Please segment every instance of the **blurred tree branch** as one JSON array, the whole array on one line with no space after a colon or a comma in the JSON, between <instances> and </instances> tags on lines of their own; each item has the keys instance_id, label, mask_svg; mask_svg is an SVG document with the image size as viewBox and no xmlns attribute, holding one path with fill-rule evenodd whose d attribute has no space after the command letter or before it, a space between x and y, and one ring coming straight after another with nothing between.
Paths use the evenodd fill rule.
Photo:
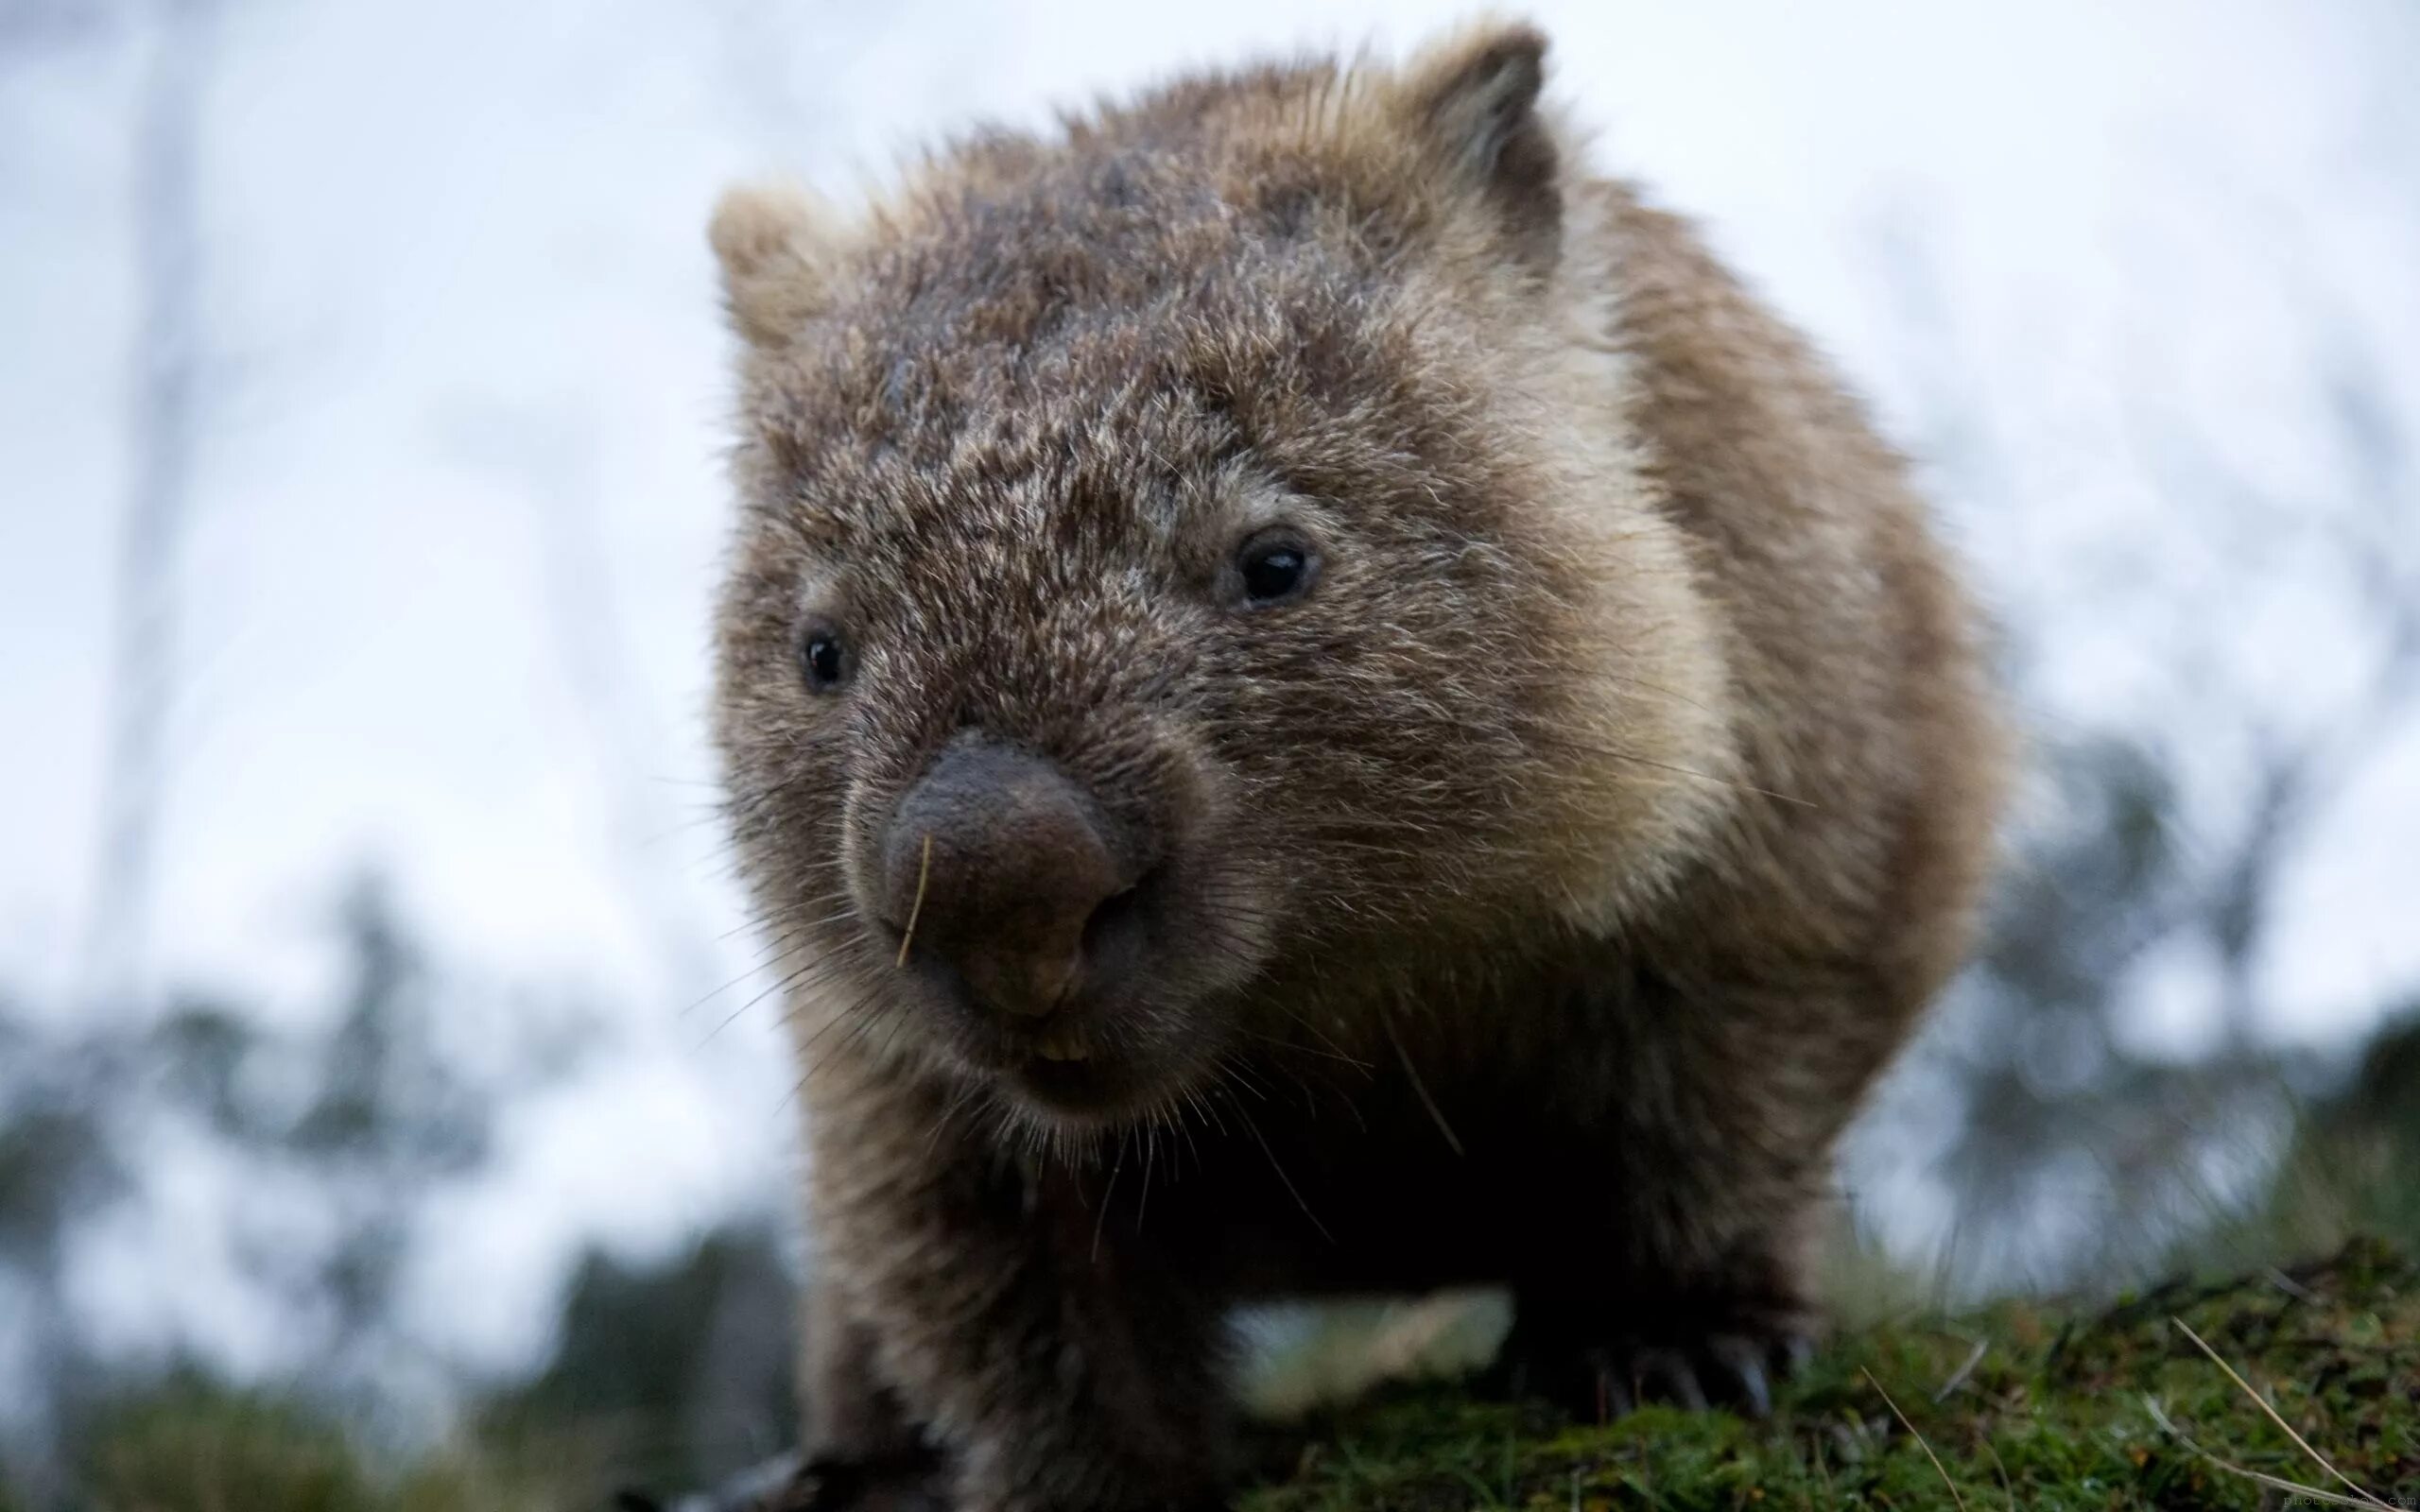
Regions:
<instances>
[{"instance_id":1,"label":"blurred tree branch","mask_svg":"<svg viewBox=\"0 0 2420 1512\"><path fill-rule=\"evenodd\" d=\"M88 1002L123 1005L142 989L167 761L165 737L175 694L177 568L192 506L204 362L201 304L203 249L199 210L200 112L211 74L218 0L155 0L149 64L135 128L132 212L139 307L132 355L135 373L129 430L128 490L121 519L107 730L100 795L100 830L82 971Z\"/></svg>"}]
</instances>

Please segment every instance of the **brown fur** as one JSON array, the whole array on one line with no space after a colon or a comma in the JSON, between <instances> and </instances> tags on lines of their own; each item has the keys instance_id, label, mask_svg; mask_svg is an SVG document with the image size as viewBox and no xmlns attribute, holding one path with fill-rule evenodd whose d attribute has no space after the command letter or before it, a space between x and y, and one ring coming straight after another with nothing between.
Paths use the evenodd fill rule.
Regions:
<instances>
[{"instance_id":1,"label":"brown fur","mask_svg":"<svg viewBox=\"0 0 2420 1512\"><path fill-rule=\"evenodd\" d=\"M2001 784L2001 747L1968 613L1893 457L1819 361L1710 259L1684 223L1581 171L1569 136L1535 105L1543 41L1499 26L1466 34L1398 71L1315 62L1186 79L1040 137L983 134L941 153L855 224L790 192L735 193L714 228L743 355L739 539L721 611L718 726L746 874L782 962L805 1087L814 1277L806 1394L822 1504L929 1491L986 1511L1216 1505L1226 1444L1221 1312L1248 1296L1510 1282L1523 1380L1585 1409L1636 1386L1733 1385L1807 1326L1804 1246L1838 1133L1963 951ZM964 727L1044 756L1170 858L1149 988L1073 1011L1098 1049L1083 1107L1031 1092L1016 1031L948 1007L873 911L886 816L942 743ZM1220 588L1240 535L1282 517L1319 544L1322 576L1301 603L1247 611ZM809 697L797 669L802 624L845 624L856 663L845 695Z\"/></svg>"}]
</instances>

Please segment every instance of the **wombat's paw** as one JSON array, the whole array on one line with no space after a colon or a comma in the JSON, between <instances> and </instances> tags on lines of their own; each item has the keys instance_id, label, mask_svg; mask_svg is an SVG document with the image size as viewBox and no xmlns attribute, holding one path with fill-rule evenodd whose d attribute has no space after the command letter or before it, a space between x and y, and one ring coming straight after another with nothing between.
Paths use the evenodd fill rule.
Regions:
<instances>
[{"instance_id":1,"label":"wombat's paw","mask_svg":"<svg viewBox=\"0 0 2420 1512\"><path fill-rule=\"evenodd\" d=\"M938 1463L928 1455L871 1461L852 1461L820 1457L805 1464L781 1493L764 1503L760 1512L948 1512L950 1503L942 1486Z\"/></svg>"},{"instance_id":2,"label":"wombat's paw","mask_svg":"<svg viewBox=\"0 0 2420 1512\"><path fill-rule=\"evenodd\" d=\"M1546 1400L1581 1421L1606 1422L1642 1404L1659 1402L1692 1409L1723 1407L1752 1418L1771 1413L1773 1386L1804 1365L1813 1351L1806 1319L1797 1314L1764 1316L1733 1314L1703 1318L1704 1328L1683 1329L1684 1314L1668 1318L1635 1320L1647 1326L1608 1332L1542 1323L1532 1329L1517 1325L1493 1375L1495 1383L1509 1394Z\"/></svg>"}]
</instances>

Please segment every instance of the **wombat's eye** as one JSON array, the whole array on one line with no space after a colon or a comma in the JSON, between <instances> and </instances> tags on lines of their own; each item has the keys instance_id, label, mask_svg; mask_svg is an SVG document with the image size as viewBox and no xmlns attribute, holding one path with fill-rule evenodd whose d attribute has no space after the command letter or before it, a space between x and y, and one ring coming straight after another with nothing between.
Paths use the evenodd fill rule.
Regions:
<instances>
[{"instance_id":1,"label":"wombat's eye","mask_svg":"<svg viewBox=\"0 0 2420 1512\"><path fill-rule=\"evenodd\" d=\"M1237 554L1237 567L1247 601L1254 607L1267 607L1298 598L1307 592L1318 574L1319 558L1308 543L1291 529L1278 528L1260 532L1246 541Z\"/></svg>"},{"instance_id":2,"label":"wombat's eye","mask_svg":"<svg viewBox=\"0 0 2420 1512\"><path fill-rule=\"evenodd\" d=\"M824 695L838 692L853 670L854 660L838 627L826 621L819 620L809 623L803 633L800 649L801 667L804 682L811 693Z\"/></svg>"}]
</instances>

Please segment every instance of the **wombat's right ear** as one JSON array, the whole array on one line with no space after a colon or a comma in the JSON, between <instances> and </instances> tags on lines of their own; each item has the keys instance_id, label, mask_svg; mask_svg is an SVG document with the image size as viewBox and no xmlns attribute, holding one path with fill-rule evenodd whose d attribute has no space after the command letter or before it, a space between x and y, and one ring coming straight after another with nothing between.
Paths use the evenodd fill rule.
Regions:
<instances>
[{"instance_id":1,"label":"wombat's right ear","mask_svg":"<svg viewBox=\"0 0 2420 1512\"><path fill-rule=\"evenodd\" d=\"M761 347L780 346L824 306L829 294L836 232L828 208L804 189L786 182L735 187L724 193L712 216L708 236L720 265L727 310L735 331L749 342Z\"/></svg>"},{"instance_id":2,"label":"wombat's right ear","mask_svg":"<svg viewBox=\"0 0 2420 1512\"><path fill-rule=\"evenodd\" d=\"M1531 26L1497 22L1478 26L1427 49L1406 70L1401 93L1415 126L1463 181L1487 196L1521 255L1535 264L1551 263L1559 245L1562 212L1559 154L1553 135L1539 108L1547 40Z\"/></svg>"}]
</instances>

